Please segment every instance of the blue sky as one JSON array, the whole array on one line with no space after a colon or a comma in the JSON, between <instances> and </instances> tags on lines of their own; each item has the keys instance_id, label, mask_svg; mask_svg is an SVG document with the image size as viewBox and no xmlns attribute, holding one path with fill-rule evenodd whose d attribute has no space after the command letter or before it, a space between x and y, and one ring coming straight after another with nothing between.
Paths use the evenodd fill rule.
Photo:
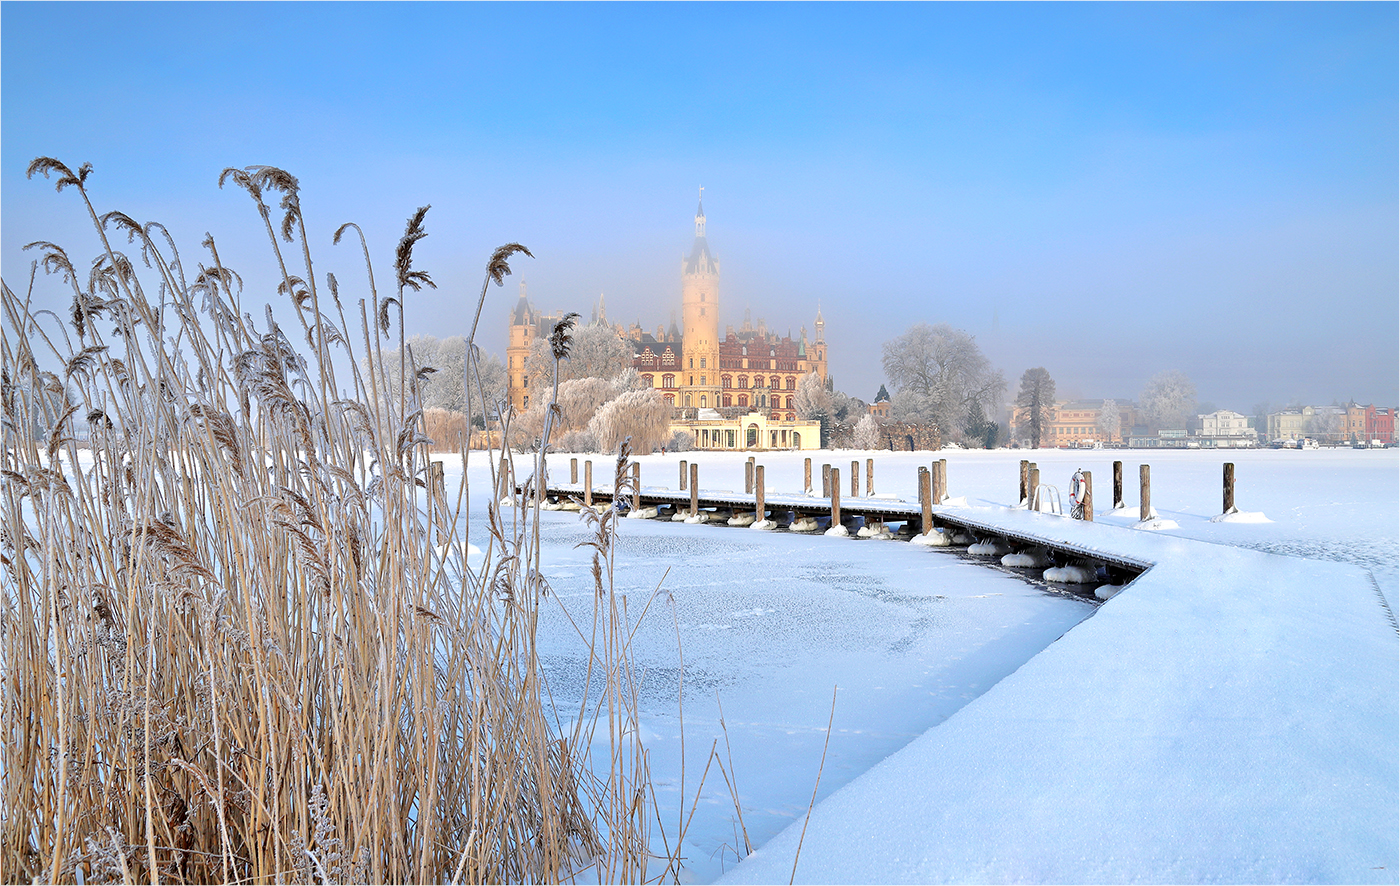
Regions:
<instances>
[{"instance_id":1,"label":"blue sky","mask_svg":"<svg viewBox=\"0 0 1400 886\"><path fill-rule=\"evenodd\" d=\"M539 307L583 311L605 292L610 316L654 326L679 305L679 257L689 245L697 186L704 184L710 243L722 263L722 323L740 324L745 306L780 330L808 325L821 301L837 385L868 400L882 381L878 347L914 322L947 322L973 333L1013 385L1027 367L1046 366L1065 395L1135 397L1152 373L1179 368L1195 379L1202 400L1247 412L1258 402L1362 400L1394 405L1400 397L1397 4L1099 4L101 4L5 2L0 9L0 200L0 269L12 289L28 286L29 240L55 240L86 261L96 249L75 197L23 172L39 154L96 166L90 188L99 207L167 224L191 264L206 230L258 300L273 297L267 246L245 194L216 187L221 168L271 163L297 174L319 271L333 270L354 299L366 294L356 253L329 240L341 222L361 223L383 268L413 208L433 204L417 261L440 285L410 301L408 332L463 334L488 251L516 239L536 253L488 302L483 346L501 352L506 314L522 275ZM57 281L45 281L39 296L67 304Z\"/></svg>"}]
</instances>

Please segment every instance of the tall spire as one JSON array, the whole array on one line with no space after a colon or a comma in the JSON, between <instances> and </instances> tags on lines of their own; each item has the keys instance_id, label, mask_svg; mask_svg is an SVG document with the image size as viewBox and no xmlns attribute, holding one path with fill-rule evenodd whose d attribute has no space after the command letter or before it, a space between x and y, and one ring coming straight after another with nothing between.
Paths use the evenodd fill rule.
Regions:
<instances>
[{"instance_id":1,"label":"tall spire","mask_svg":"<svg viewBox=\"0 0 1400 886\"><path fill-rule=\"evenodd\" d=\"M705 217L703 209L703 186L699 186L699 197L697 211L695 218L696 230L696 237L701 238L705 237Z\"/></svg>"}]
</instances>

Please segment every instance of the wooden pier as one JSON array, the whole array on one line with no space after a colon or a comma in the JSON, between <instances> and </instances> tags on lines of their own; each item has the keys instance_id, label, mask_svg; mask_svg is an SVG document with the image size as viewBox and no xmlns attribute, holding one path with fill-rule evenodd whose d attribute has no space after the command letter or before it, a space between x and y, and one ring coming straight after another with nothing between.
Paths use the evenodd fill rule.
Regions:
<instances>
[{"instance_id":1,"label":"wooden pier","mask_svg":"<svg viewBox=\"0 0 1400 886\"><path fill-rule=\"evenodd\" d=\"M548 507L570 502L583 507L619 507L626 511L655 509L656 519L677 520L686 518L727 527L770 521L761 528L808 533L818 532L821 525L853 527L857 522L873 527L899 525L886 536L906 541L930 531L944 531L954 538L1003 541L1014 547L1032 546L1048 549L1067 561L1092 561L1111 567L1123 584L1151 567L1151 561L1051 531L1049 524L1000 519L992 509L959 507L948 504L946 466L936 461L932 470L920 467L921 501L910 501L890 496L842 496L839 467L823 471L827 495L776 493L762 488L762 465L745 474L745 486L753 485L752 493L701 487L695 463L680 475L682 489L635 486L619 495L610 487L573 482L547 485L544 494ZM1058 516L1031 514L1025 516L1040 517L1060 524L1081 522ZM867 490L873 489L873 472L867 464ZM730 521L740 515L751 515L751 520ZM955 542L949 546L966 548L968 544ZM853 482L860 476L853 468Z\"/></svg>"}]
</instances>

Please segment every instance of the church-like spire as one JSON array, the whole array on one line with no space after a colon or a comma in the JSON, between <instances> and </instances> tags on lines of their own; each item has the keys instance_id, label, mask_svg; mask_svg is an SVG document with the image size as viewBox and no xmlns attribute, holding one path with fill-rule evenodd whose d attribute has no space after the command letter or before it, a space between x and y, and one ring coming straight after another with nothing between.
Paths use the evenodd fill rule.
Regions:
<instances>
[{"instance_id":1,"label":"church-like spire","mask_svg":"<svg viewBox=\"0 0 1400 886\"><path fill-rule=\"evenodd\" d=\"M819 303L814 325L815 327L815 341L819 343L824 343L824 336L825 322L821 312Z\"/></svg>"},{"instance_id":2,"label":"church-like spire","mask_svg":"<svg viewBox=\"0 0 1400 886\"><path fill-rule=\"evenodd\" d=\"M699 187L699 197L696 216L695 215L696 233L696 238L703 238L706 236L705 229L705 217L703 209L703 186Z\"/></svg>"}]
</instances>

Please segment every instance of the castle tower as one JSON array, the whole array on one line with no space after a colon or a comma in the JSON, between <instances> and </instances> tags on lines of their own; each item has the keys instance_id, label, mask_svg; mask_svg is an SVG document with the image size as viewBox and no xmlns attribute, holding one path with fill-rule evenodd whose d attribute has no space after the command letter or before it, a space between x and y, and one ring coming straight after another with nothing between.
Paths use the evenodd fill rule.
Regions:
<instances>
[{"instance_id":1,"label":"castle tower","mask_svg":"<svg viewBox=\"0 0 1400 886\"><path fill-rule=\"evenodd\" d=\"M695 236L689 256L682 260L682 335L683 361L678 406L718 407L720 394L718 300L719 264L710 251L706 238L705 219L702 199L695 215Z\"/></svg>"},{"instance_id":2,"label":"castle tower","mask_svg":"<svg viewBox=\"0 0 1400 886\"><path fill-rule=\"evenodd\" d=\"M523 278L519 286L519 298L511 315L507 352L507 379L509 404L517 413L526 411L530 402L530 382L526 369L527 360L537 328L537 317L527 298L526 284Z\"/></svg>"}]
</instances>

